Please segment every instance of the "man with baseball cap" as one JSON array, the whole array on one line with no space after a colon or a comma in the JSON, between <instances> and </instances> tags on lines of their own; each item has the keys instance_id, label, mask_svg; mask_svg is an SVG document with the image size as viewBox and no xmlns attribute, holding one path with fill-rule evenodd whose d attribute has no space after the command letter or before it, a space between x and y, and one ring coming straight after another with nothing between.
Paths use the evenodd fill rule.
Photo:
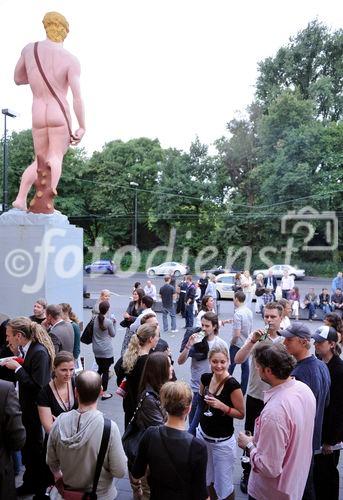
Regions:
<instances>
[{"instance_id":1,"label":"man with baseball cap","mask_svg":"<svg viewBox=\"0 0 343 500\"><path fill-rule=\"evenodd\" d=\"M310 353L311 341L311 332L307 325L300 322L293 322L289 327L278 332L284 339L284 344L288 352L294 356L297 362L295 367L292 372L292 376L308 385L312 391L316 399L316 412L313 439L313 451L320 449L322 440L322 430L324 411L329 404L330 378L329 370L324 362L318 359ZM315 495L313 477L313 462L312 462L307 482L304 493L303 500L315 499Z\"/></svg>"},{"instance_id":2,"label":"man with baseball cap","mask_svg":"<svg viewBox=\"0 0 343 500\"><path fill-rule=\"evenodd\" d=\"M338 500L339 496L339 472L337 468L340 454L340 450L332 450L333 446L343 441L343 362L339 355L341 351L338 345L339 337L336 330L332 326L323 325L316 330L313 336L316 352L325 363L329 370L331 379L330 394L330 402L325 410L322 431L322 454L315 454L314 469L314 481L317 500L329 499Z\"/></svg>"}]
</instances>

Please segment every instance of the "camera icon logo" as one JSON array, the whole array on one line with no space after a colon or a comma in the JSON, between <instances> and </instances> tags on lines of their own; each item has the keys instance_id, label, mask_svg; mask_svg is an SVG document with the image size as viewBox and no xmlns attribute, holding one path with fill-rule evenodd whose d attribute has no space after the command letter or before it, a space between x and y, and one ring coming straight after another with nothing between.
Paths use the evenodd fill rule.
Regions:
<instances>
[{"instance_id":1,"label":"camera icon logo","mask_svg":"<svg viewBox=\"0 0 343 500\"><path fill-rule=\"evenodd\" d=\"M300 248L304 251L335 251L338 247L338 219L335 212L331 211L326 211L320 212L310 206L306 206L297 211L288 211L288 213L281 218L281 234L288 234L290 222L295 223L292 229L292 234L295 235L299 229L307 230L307 234L303 242L303 246ZM328 245L313 245L309 244L315 236L316 228L320 223L324 223L325 227L325 240Z\"/></svg>"}]
</instances>

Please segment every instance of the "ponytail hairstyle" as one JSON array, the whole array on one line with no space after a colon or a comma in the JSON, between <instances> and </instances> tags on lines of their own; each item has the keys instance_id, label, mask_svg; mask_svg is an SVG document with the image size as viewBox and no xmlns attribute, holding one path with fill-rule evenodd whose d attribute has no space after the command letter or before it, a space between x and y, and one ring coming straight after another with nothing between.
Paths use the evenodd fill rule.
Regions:
<instances>
[{"instance_id":1,"label":"ponytail hairstyle","mask_svg":"<svg viewBox=\"0 0 343 500\"><path fill-rule=\"evenodd\" d=\"M62 309L63 314L67 315L71 321L77 324L79 324L79 320L75 313L74 313L70 304L66 303L61 303L60 305Z\"/></svg>"},{"instance_id":2,"label":"ponytail hairstyle","mask_svg":"<svg viewBox=\"0 0 343 500\"><path fill-rule=\"evenodd\" d=\"M158 325L146 324L140 326L135 334L131 338L127 349L124 354L122 364L123 368L126 373L130 373L134 367L137 361L139 354L140 348L144 346L150 339L156 337Z\"/></svg>"},{"instance_id":3,"label":"ponytail hairstyle","mask_svg":"<svg viewBox=\"0 0 343 500\"><path fill-rule=\"evenodd\" d=\"M20 333L28 340L33 342L37 342L43 345L47 350L50 357L51 370L54 362L55 354L55 350L51 339L49 335L46 331L42 326L26 317L19 317L13 319L8 322L7 326L11 327L15 333Z\"/></svg>"},{"instance_id":4,"label":"ponytail hairstyle","mask_svg":"<svg viewBox=\"0 0 343 500\"><path fill-rule=\"evenodd\" d=\"M99 326L102 331L104 331L108 328L104 326L104 324L105 316L108 311L110 307L110 303L107 301L101 301L99 305L99 309L98 320Z\"/></svg>"}]
</instances>

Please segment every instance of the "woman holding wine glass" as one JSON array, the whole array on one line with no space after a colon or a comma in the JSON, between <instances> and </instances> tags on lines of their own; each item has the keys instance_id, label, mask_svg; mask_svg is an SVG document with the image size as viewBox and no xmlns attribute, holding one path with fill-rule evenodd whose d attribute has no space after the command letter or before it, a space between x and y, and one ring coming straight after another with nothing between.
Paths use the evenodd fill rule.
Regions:
<instances>
[{"instance_id":1,"label":"woman holding wine glass","mask_svg":"<svg viewBox=\"0 0 343 500\"><path fill-rule=\"evenodd\" d=\"M205 409L201 416L197 432L197 437L203 440L207 447L208 457L206 476L207 485L211 496L220 500L234 500L233 476L234 464L236 456L236 442L234 434L233 418L244 419L244 407L243 394L239 383L228 373L229 361L228 349L220 344L213 347L209 352L209 359L212 372L201 375L200 394L203 398Z\"/></svg>"}]
</instances>

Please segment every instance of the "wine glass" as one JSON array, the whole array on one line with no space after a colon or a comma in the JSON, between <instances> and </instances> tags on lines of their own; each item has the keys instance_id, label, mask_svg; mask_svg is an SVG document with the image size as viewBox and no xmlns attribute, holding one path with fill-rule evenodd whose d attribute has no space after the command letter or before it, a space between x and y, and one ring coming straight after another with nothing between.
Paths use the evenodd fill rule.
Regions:
<instances>
[{"instance_id":1,"label":"wine glass","mask_svg":"<svg viewBox=\"0 0 343 500\"><path fill-rule=\"evenodd\" d=\"M243 471L246 468L250 467L250 458L249 453L245 448L242 455L241 460ZM251 436L252 435L250 431L246 430L244 431L247 436ZM250 468L249 469L250 471Z\"/></svg>"},{"instance_id":2,"label":"wine glass","mask_svg":"<svg viewBox=\"0 0 343 500\"><path fill-rule=\"evenodd\" d=\"M205 417L206 416L209 417L213 416L213 411L212 413L211 408L208 404L208 406L207 410L203 413ZM206 403L206 397L208 396L212 396L211 392L210 392L208 387L204 387L204 399Z\"/></svg>"}]
</instances>

